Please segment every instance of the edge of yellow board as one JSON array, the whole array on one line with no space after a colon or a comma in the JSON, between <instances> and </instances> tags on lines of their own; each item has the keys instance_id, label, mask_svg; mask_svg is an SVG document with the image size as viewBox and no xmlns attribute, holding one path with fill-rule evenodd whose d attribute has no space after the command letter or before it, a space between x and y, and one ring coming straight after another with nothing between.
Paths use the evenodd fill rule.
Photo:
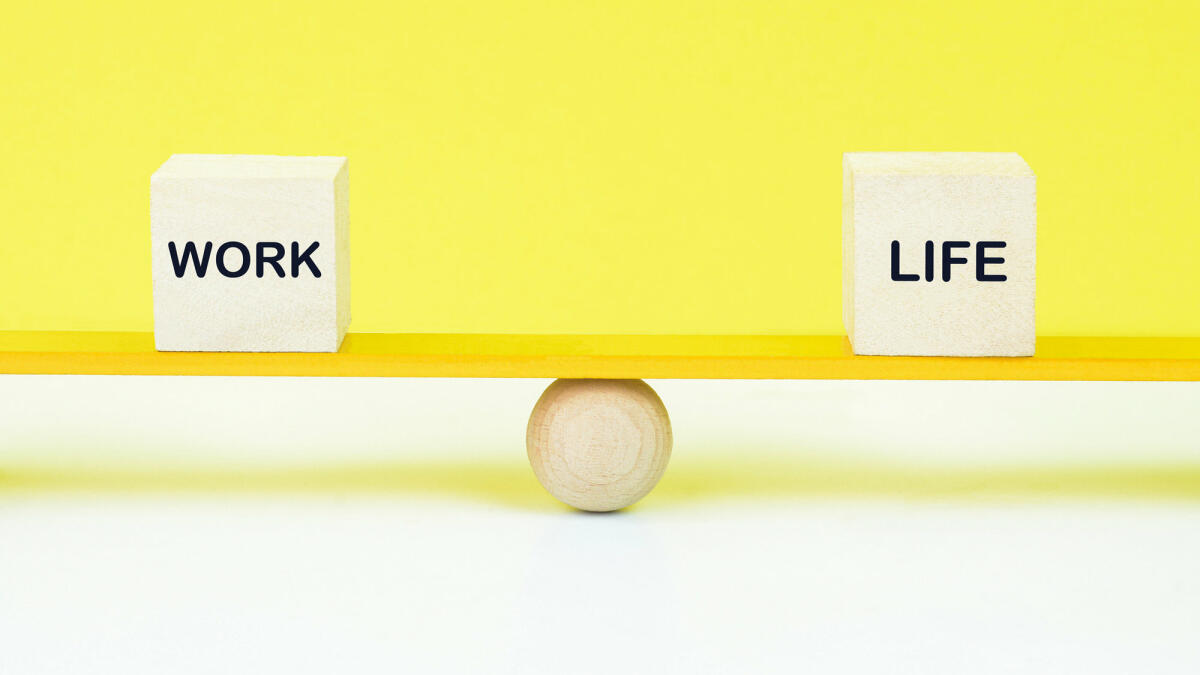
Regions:
<instances>
[{"instance_id":1,"label":"edge of yellow board","mask_svg":"<svg viewBox=\"0 0 1200 675\"><path fill-rule=\"evenodd\" d=\"M844 336L826 335L763 336L390 334L350 333L338 353L208 353L155 351L152 333L98 332L0 332L0 374L109 374L132 375L430 377L629 378L652 379L847 379L1200 381L1200 338L1146 337L1041 337L1034 357L894 357L853 355Z\"/></svg>"}]
</instances>

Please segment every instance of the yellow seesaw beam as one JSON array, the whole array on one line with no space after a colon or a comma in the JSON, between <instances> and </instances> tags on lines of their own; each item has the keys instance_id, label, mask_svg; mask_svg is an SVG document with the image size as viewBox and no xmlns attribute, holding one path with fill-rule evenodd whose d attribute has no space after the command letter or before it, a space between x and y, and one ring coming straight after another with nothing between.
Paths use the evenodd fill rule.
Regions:
<instances>
[{"instance_id":1,"label":"yellow seesaw beam","mask_svg":"<svg viewBox=\"0 0 1200 675\"><path fill-rule=\"evenodd\" d=\"M105 332L0 332L0 374L115 374L136 375L607 378L1016 380L1200 381L1200 338L1130 337L1039 337L1036 356L1026 358L900 357L854 356L844 336L506 335L460 334L349 334L339 353L187 353L155 351L151 333Z\"/></svg>"}]
</instances>

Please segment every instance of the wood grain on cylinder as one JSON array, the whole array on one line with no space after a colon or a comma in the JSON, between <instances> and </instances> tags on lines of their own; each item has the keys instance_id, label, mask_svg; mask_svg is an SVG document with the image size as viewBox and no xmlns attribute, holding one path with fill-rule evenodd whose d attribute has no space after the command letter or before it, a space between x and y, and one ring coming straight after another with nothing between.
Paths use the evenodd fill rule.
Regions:
<instances>
[{"instance_id":1,"label":"wood grain on cylinder","mask_svg":"<svg viewBox=\"0 0 1200 675\"><path fill-rule=\"evenodd\" d=\"M670 457L672 437L669 419L665 407L651 387L641 380L559 379L549 386L536 404L527 427L527 452L536 477L553 496L571 506L588 511L612 511L631 505L647 494L661 478Z\"/></svg>"}]
</instances>

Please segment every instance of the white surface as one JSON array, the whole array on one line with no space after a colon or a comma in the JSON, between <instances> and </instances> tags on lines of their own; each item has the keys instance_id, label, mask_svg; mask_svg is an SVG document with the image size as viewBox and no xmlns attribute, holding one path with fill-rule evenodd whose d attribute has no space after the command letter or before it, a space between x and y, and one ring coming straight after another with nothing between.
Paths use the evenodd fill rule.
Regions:
<instances>
[{"instance_id":1,"label":"white surface","mask_svg":"<svg viewBox=\"0 0 1200 675\"><path fill-rule=\"evenodd\" d=\"M156 347L165 351L337 351L349 323L349 205L347 160L340 157L295 157L224 155L174 155L151 176L151 233ZM169 246L173 242L182 261L186 244L192 243L199 258L211 243L205 276L201 277L192 259L181 278L176 274ZM284 249L278 268L257 258L260 241L269 255ZM319 271L319 277L298 257L316 242L317 248L309 257ZM248 256L233 248L221 255L221 247L231 242L243 246ZM222 260L233 276L224 276L217 267Z\"/></svg>"},{"instance_id":2,"label":"white surface","mask_svg":"<svg viewBox=\"0 0 1200 675\"><path fill-rule=\"evenodd\" d=\"M1032 171L1016 153L848 153L844 154L843 201L843 318L855 353L881 355L1029 356L1035 352L1035 312L1036 180ZM950 281L944 281L943 244L948 241L967 242L970 248L955 248L952 257L967 261L950 266ZM897 281L892 278L892 241L899 242L899 273L918 275L918 280ZM981 255L1004 262L990 262L984 269L988 275L1006 275L1005 281L978 281L976 264ZM976 245L979 241L1004 242L1004 248L991 247L981 253ZM927 275L927 258L933 261L932 280ZM933 242L934 254L927 257L926 241Z\"/></svg>"},{"instance_id":3,"label":"white surface","mask_svg":"<svg viewBox=\"0 0 1200 675\"><path fill-rule=\"evenodd\" d=\"M663 484L639 508L612 515L585 515L562 509L540 491L525 464L522 427L545 381L350 380L8 376L0 382L0 673L656 672L1193 673L1200 671L1200 495L1129 498L1120 484L1069 497L1096 467L1159 467L1194 476L1200 461L1200 385L1189 383L653 382L673 416L677 447ZM30 490L12 479L33 465L59 470L141 467L151 475L131 487L93 492ZM1011 469L1051 472L1057 482L1031 491L1003 476ZM335 479L271 483L288 467L321 466ZM233 472L215 486L187 484L186 475L216 469ZM157 477L179 489L151 491Z\"/></svg>"}]
</instances>

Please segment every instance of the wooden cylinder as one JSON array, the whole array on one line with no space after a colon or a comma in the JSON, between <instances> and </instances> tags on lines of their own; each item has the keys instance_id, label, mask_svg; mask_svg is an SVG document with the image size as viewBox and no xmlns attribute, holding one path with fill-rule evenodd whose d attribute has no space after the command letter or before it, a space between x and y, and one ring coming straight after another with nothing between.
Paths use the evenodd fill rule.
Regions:
<instances>
[{"instance_id":1,"label":"wooden cylinder","mask_svg":"<svg viewBox=\"0 0 1200 675\"><path fill-rule=\"evenodd\" d=\"M659 482L668 462L672 446L672 433L666 409L654 390L642 380L559 379L549 386L535 405L527 427L527 451L535 475L548 492L566 504L585 511L612 511L631 505L646 495Z\"/></svg>"}]
</instances>

